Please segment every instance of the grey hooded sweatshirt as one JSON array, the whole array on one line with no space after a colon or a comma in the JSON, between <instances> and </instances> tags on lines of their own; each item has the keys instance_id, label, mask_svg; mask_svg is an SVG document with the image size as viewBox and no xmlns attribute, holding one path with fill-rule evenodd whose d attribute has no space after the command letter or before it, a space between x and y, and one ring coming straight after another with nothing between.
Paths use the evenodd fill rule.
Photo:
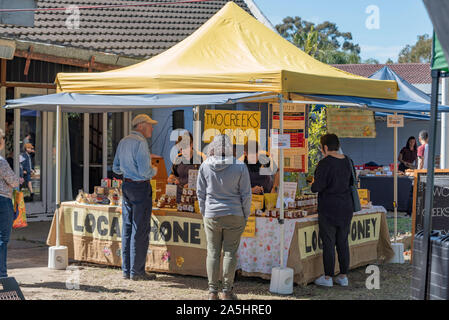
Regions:
<instances>
[{"instance_id":1,"label":"grey hooded sweatshirt","mask_svg":"<svg viewBox=\"0 0 449 320\"><path fill-rule=\"evenodd\" d=\"M250 214L251 202L252 196L250 178L246 165L232 157L224 158L220 156L211 156L200 166L197 183L197 194L201 213L204 217L211 218L230 215L242 216L247 220Z\"/></svg>"}]
</instances>

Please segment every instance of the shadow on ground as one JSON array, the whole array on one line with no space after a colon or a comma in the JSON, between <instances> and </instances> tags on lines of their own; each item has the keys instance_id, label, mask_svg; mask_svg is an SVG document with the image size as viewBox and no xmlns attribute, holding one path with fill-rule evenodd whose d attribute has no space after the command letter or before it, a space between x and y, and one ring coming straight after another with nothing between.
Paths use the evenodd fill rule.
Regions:
<instances>
[{"instance_id":1,"label":"shadow on ground","mask_svg":"<svg viewBox=\"0 0 449 320\"><path fill-rule=\"evenodd\" d=\"M102 286L98 286L80 285L79 290L87 292L91 292L112 293L133 293L136 291L125 289L110 289ZM20 284L20 287L27 288L42 288L62 290L72 290L67 288L66 283L62 282L41 282L43 283L27 284Z\"/></svg>"}]
</instances>

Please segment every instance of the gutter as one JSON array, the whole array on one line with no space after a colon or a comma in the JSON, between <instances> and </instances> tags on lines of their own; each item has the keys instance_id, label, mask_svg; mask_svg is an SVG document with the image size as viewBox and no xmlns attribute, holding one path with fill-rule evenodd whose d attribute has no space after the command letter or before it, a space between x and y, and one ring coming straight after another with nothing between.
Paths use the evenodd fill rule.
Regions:
<instances>
[{"instance_id":1,"label":"gutter","mask_svg":"<svg viewBox=\"0 0 449 320\"><path fill-rule=\"evenodd\" d=\"M122 56L115 54L100 52L92 50L45 43L32 41L20 40L9 37L2 36L0 39L11 40L15 41L16 47L15 56L27 58L33 60L38 60L50 62L61 63L61 60L66 60L67 64L70 65L98 70L111 70L135 64L145 60L137 58Z\"/></svg>"}]
</instances>

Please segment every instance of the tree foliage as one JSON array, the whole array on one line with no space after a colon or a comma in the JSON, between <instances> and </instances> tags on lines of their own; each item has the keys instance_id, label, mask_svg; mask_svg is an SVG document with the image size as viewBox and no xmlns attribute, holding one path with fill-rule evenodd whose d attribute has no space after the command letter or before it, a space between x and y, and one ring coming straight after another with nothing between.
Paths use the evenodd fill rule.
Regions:
<instances>
[{"instance_id":1,"label":"tree foliage","mask_svg":"<svg viewBox=\"0 0 449 320\"><path fill-rule=\"evenodd\" d=\"M419 35L417 42L413 45L407 45L400 51L398 59L398 63L430 63L431 59L432 42L432 38L427 34Z\"/></svg>"},{"instance_id":2,"label":"tree foliage","mask_svg":"<svg viewBox=\"0 0 449 320\"><path fill-rule=\"evenodd\" d=\"M326 21L320 24L316 25L314 23L303 20L299 17L285 17L282 24L276 25L276 28L281 35L288 40L316 59L328 64L336 64L359 63L361 62L359 45L352 42L352 34L349 32L340 32L336 24Z\"/></svg>"},{"instance_id":3,"label":"tree foliage","mask_svg":"<svg viewBox=\"0 0 449 320\"><path fill-rule=\"evenodd\" d=\"M379 61L378 60L373 58L371 58L364 60L363 63L366 64L379 64Z\"/></svg>"},{"instance_id":4,"label":"tree foliage","mask_svg":"<svg viewBox=\"0 0 449 320\"><path fill-rule=\"evenodd\" d=\"M308 176L313 176L318 163L321 158L320 143L320 139L322 135L326 134L327 131L326 126L326 121L325 108L320 108L315 105L313 105L309 114L308 137L308 153L309 165Z\"/></svg>"},{"instance_id":5,"label":"tree foliage","mask_svg":"<svg viewBox=\"0 0 449 320\"><path fill-rule=\"evenodd\" d=\"M318 107L320 106L312 105L309 113L308 134L308 152L309 164L307 176L313 176L318 163L322 158L321 149L320 138L327 133L327 123L326 110L332 108L341 108L338 106L333 106L329 105Z\"/></svg>"}]
</instances>

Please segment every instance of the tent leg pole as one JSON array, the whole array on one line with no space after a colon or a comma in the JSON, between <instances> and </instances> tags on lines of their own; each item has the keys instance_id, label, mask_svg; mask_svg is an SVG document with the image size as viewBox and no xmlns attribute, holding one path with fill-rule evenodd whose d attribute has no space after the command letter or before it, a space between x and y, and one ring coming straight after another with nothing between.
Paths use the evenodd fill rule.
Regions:
<instances>
[{"instance_id":1,"label":"tent leg pole","mask_svg":"<svg viewBox=\"0 0 449 320\"><path fill-rule=\"evenodd\" d=\"M284 220L284 166L284 153L283 148L279 149L280 155L280 188L279 192L280 202L280 219L281 223L280 228L280 264L281 268L284 268L284 237L285 237L284 233L285 229ZM280 129L279 136L284 134L283 127L283 100L282 96L279 96L279 101L280 119L279 121L280 125Z\"/></svg>"},{"instance_id":2,"label":"tent leg pole","mask_svg":"<svg viewBox=\"0 0 449 320\"><path fill-rule=\"evenodd\" d=\"M102 119L103 123L103 130L102 153L102 174L104 179L108 178L107 173L107 169L108 151L107 147L108 137L108 125L107 127L108 119L108 113L105 112Z\"/></svg>"},{"instance_id":3,"label":"tent leg pole","mask_svg":"<svg viewBox=\"0 0 449 320\"><path fill-rule=\"evenodd\" d=\"M60 190L61 182L60 184L61 166L61 112L61 108L58 104L56 113L56 189L56 197L55 195L56 203L56 246L58 247L60 246L59 213L60 205L61 201L60 196Z\"/></svg>"},{"instance_id":4,"label":"tent leg pole","mask_svg":"<svg viewBox=\"0 0 449 320\"><path fill-rule=\"evenodd\" d=\"M397 238L397 213L398 193L398 170L397 166L398 166L397 160L398 148L398 127L395 126L394 129L394 201L393 205L394 211L394 241L396 244ZM395 116L397 116L397 113L394 113Z\"/></svg>"},{"instance_id":5,"label":"tent leg pole","mask_svg":"<svg viewBox=\"0 0 449 320\"><path fill-rule=\"evenodd\" d=\"M448 153L449 149L447 145L449 142L449 114L445 112L446 113L441 113L441 146L440 152L441 156L440 161L440 168L445 169L449 168L449 155ZM449 79L446 77L442 77L442 105L449 105Z\"/></svg>"},{"instance_id":6,"label":"tent leg pole","mask_svg":"<svg viewBox=\"0 0 449 320\"><path fill-rule=\"evenodd\" d=\"M62 115L61 108L58 104L56 111L56 155L56 189L56 210L54 219L56 228L56 246L49 247L48 266L51 269L63 270L67 268L68 264L68 250L67 246L60 246L60 219L61 199L60 195L61 187L61 144L62 122Z\"/></svg>"},{"instance_id":7,"label":"tent leg pole","mask_svg":"<svg viewBox=\"0 0 449 320\"><path fill-rule=\"evenodd\" d=\"M20 143L21 121L21 110L19 109L14 109L14 133L13 137L14 149L13 147L14 153L14 168L13 168L16 175L20 175L20 159L19 161L20 153Z\"/></svg>"},{"instance_id":8,"label":"tent leg pole","mask_svg":"<svg viewBox=\"0 0 449 320\"><path fill-rule=\"evenodd\" d=\"M432 70L432 85L430 121L428 156L427 174L425 194L424 226L423 254L421 261L421 267L422 273L420 278L423 280L420 295L421 300L427 300L428 287L427 285L429 277L429 256L430 236L432 224L433 199L434 179L435 149L436 144L438 101L440 70Z\"/></svg>"},{"instance_id":9,"label":"tent leg pole","mask_svg":"<svg viewBox=\"0 0 449 320\"><path fill-rule=\"evenodd\" d=\"M84 113L83 135L83 186L84 192L89 193L89 166L90 168L89 159L89 153L90 149L89 144L89 124L90 118L89 113Z\"/></svg>"},{"instance_id":10,"label":"tent leg pole","mask_svg":"<svg viewBox=\"0 0 449 320\"><path fill-rule=\"evenodd\" d=\"M199 152L201 152L201 131L200 110L200 106L194 106L193 109L193 148ZM197 160L201 162L200 158Z\"/></svg>"}]
</instances>

